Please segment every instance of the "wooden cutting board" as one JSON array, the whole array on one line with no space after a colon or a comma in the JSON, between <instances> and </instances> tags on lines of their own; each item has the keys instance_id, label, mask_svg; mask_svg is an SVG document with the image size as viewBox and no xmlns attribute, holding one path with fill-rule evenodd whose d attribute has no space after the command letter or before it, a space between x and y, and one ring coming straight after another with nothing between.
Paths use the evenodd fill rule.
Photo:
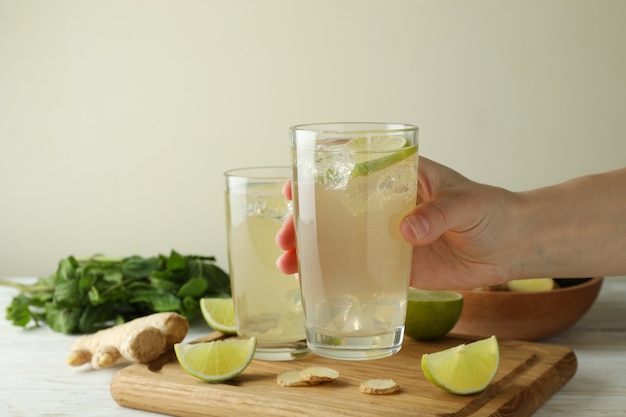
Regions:
<instances>
[{"instance_id":1,"label":"wooden cutting board","mask_svg":"<svg viewBox=\"0 0 626 417\"><path fill-rule=\"evenodd\" d=\"M442 350L475 339L459 336L450 336L433 342L419 342L406 337L402 350L392 357L369 361L338 361L311 355L305 358L287 362L273 362L254 360L242 374L224 383L207 383L190 376L175 361L164 365L158 372L151 371L145 364L134 364L120 370L112 379L111 392L114 399L121 406L181 417L262 415L267 416L396 416L401 415L424 416L530 416L569 380L576 372L577 358L569 348L555 345L505 340L500 341L501 363L497 374L491 385L481 393L469 396L452 395L432 385L423 375L420 364L422 354ZM338 371L341 375L335 382L304 387L281 387L276 382L277 375L288 370L300 370L310 366L328 366ZM359 392L360 382L372 378L392 378L401 386L401 390L391 395L370 395Z\"/></svg>"}]
</instances>

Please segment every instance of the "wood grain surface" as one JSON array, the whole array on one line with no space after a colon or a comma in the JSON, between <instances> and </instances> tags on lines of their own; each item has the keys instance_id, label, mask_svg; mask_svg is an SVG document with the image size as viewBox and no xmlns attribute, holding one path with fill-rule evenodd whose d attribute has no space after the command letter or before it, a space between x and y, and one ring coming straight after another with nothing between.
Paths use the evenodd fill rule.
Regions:
<instances>
[{"instance_id":1,"label":"wood grain surface","mask_svg":"<svg viewBox=\"0 0 626 417\"><path fill-rule=\"evenodd\" d=\"M500 340L501 361L499 370L492 384L482 393L469 396L452 395L434 386L424 378L420 366L421 355L472 341L474 339L458 336L450 336L433 342L425 343L406 338L401 351L392 357L370 361L338 361L312 355L303 359L286 362L273 362L254 360L242 374L224 383L211 384L196 379L188 374L175 362L170 362L157 371L151 371L147 365L137 364L121 369L111 380L111 395L121 406L181 417L246 415L251 414L269 416L394 416L403 415L426 416L530 416L576 373L577 358L569 348L557 345ZM304 369L309 366L327 366L339 371L340 377L331 383L305 387L281 387L276 382L277 375L284 371ZM393 378L401 387L400 391L390 395L369 395L358 392L361 381L372 378Z\"/></svg>"}]
</instances>

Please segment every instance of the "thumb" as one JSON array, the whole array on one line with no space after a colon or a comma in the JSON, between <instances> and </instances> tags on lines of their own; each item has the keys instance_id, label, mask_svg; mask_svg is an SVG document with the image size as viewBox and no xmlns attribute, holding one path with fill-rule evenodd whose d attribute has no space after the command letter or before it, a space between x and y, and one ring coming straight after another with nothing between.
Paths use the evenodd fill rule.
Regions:
<instances>
[{"instance_id":1,"label":"thumb","mask_svg":"<svg viewBox=\"0 0 626 417\"><path fill-rule=\"evenodd\" d=\"M446 216L446 210L440 199L437 203L430 201L419 204L401 220L400 229L403 238L409 243L416 246L424 246L429 244L436 240L451 227Z\"/></svg>"}]
</instances>

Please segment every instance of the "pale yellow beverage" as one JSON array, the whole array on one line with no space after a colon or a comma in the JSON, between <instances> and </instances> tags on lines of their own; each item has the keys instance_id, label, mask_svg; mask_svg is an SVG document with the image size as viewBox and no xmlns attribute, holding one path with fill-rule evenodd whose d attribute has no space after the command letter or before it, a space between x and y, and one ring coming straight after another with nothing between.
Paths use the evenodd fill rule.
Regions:
<instances>
[{"instance_id":1,"label":"pale yellow beverage","mask_svg":"<svg viewBox=\"0 0 626 417\"><path fill-rule=\"evenodd\" d=\"M386 128L378 125L358 127L349 124L337 133L327 127L321 128L322 134L303 133L298 143L297 130L292 134L293 156L293 195L300 277L305 311L308 346L317 354L333 358L353 360L385 357L397 352L402 343L411 265L412 247L401 238L399 227L401 218L415 206L417 191L417 129L411 127L388 133Z\"/></svg>"},{"instance_id":2,"label":"pale yellow beverage","mask_svg":"<svg viewBox=\"0 0 626 417\"><path fill-rule=\"evenodd\" d=\"M290 360L309 353L304 342L305 336L304 319L299 284L295 277L282 274L277 268L275 262L281 251L275 244L275 236L286 216L291 213L290 203L281 195L281 188L289 177L290 170L286 167L233 170L227 172L226 208L231 291L234 302L238 336L258 338L255 358L269 360Z\"/></svg>"}]
</instances>

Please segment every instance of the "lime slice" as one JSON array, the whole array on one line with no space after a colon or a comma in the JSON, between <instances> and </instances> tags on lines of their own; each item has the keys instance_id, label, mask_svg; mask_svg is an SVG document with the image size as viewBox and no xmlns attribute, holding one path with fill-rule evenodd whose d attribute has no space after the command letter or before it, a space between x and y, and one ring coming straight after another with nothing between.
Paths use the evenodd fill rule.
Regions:
<instances>
[{"instance_id":1,"label":"lime slice","mask_svg":"<svg viewBox=\"0 0 626 417\"><path fill-rule=\"evenodd\" d=\"M234 311L234 304L232 298L202 298L200 301L200 306L203 317L211 328L226 334L236 334L236 325Z\"/></svg>"},{"instance_id":2,"label":"lime slice","mask_svg":"<svg viewBox=\"0 0 626 417\"><path fill-rule=\"evenodd\" d=\"M459 293L448 291L429 291L410 288L408 293L407 312L405 323L405 334L418 340L428 340L443 336L449 332L457 322L460 317L463 306L463 296Z\"/></svg>"},{"instance_id":3,"label":"lime slice","mask_svg":"<svg viewBox=\"0 0 626 417\"><path fill-rule=\"evenodd\" d=\"M532 279L523 279L513 280L507 283L506 286L510 291L519 292L536 292L549 291L555 288L555 281L551 278L534 278Z\"/></svg>"},{"instance_id":4,"label":"lime slice","mask_svg":"<svg viewBox=\"0 0 626 417\"><path fill-rule=\"evenodd\" d=\"M435 385L453 394L464 395L474 394L483 391L491 382L494 378L498 369L500 357L498 342L495 336L468 344L463 344L443 351L422 355L421 366L426 378Z\"/></svg>"},{"instance_id":5,"label":"lime slice","mask_svg":"<svg viewBox=\"0 0 626 417\"><path fill-rule=\"evenodd\" d=\"M417 152L417 146L411 146L409 147L405 147L393 153L377 158L356 163L351 173L351 177L354 178L368 175L374 172L379 171L399 162L413 155Z\"/></svg>"},{"instance_id":6,"label":"lime slice","mask_svg":"<svg viewBox=\"0 0 626 417\"><path fill-rule=\"evenodd\" d=\"M256 338L253 337L248 339L227 339L203 343L189 344L185 344L179 343L174 345L175 354L182 368L191 375L208 382L218 382L230 379L238 375L246 369L253 357L256 346Z\"/></svg>"}]
</instances>

